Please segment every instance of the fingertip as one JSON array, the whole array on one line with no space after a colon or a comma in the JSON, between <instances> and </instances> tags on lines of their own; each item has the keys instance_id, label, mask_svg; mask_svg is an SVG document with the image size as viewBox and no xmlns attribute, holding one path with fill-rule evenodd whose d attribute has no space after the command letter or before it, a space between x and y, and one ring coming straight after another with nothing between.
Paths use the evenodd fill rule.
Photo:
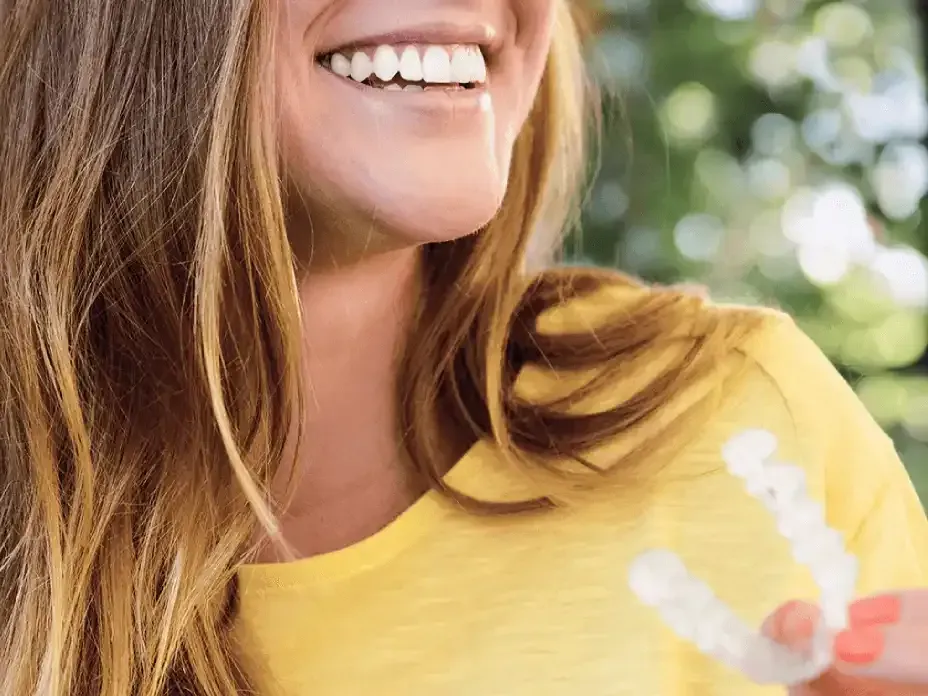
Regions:
<instances>
[{"instance_id":1,"label":"fingertip","mask_svg":"<svg viewBox=\"0 0 928 696\"><path fill-rule=\"evenodd\" d=\"M834 646L836 671L857 677L898 684L928 686L928 665L924 657L928 636L923 626L903 622L893 625L852 627L836 636Z\"/></svg>"},{"instance_id":2,"label":"fingertip","mask_svg":"<svg viewBox=\"0 0 928 696\"><path fill-rule=\"evenodd\" d=\"M763 633L778 642L789 644L809 638L814 634L816 622L820 614L819 608L807 602L799 600L793 600L779 607L766 621L762 629Z\"/></svg>"},{"instance_id":3,"label":"fingertip","mask_svg":"<svg viewBox=\"0 0 928 696\"><path fill-rule=\"evenodd\" d=\"M901 619L902 601L900 596L896 594L884 594L860 599L851 604L849 608L849 619L851 626L860 627L896 623Z\"/></svg>"},{"instance_id":4,"label":"fingertip","mask_svg":"<svg viewBox=\"0 0 928 696\"><path fill-rule=\"evenodd\" d=\"M841 632L835 637L834 646L834 652L838 662L850 666L868 665L877 661L882 655L886 646L886 637L880 628L872 626L855 628Z\"/></svg>"}]
</instances>

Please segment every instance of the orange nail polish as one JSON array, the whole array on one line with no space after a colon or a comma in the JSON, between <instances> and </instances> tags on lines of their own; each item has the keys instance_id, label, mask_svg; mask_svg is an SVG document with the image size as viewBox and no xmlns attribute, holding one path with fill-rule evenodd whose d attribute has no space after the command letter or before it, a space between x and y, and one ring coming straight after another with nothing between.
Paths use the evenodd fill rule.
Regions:
<instances>
[{"instance_id":1,"label":"orange nail polish","mask_svg":"<svg viewBox=\"0 0 928 696\"><path fill-rule=\"evenodd\" d=\"M899 621L901 614L901 599L896 595L887 594L879 596L864 598L853 603L849 608L849 619L852 627L859 627L884 624L892 624Z\"/></svg>"},{"instance_id":2,"label":"orange nail polish","mask_svg":"<svg viewBox=\"0 0 928 696\"><path fill-rule=\"evenodd\" d=\"M858 665L868 664L876 661L882 655L885 645L885 639L881 629L873 627L865 627L844 631L838 634L835 639L834 650L837 658L843 662Z\"/></svg>"}]
</instances>

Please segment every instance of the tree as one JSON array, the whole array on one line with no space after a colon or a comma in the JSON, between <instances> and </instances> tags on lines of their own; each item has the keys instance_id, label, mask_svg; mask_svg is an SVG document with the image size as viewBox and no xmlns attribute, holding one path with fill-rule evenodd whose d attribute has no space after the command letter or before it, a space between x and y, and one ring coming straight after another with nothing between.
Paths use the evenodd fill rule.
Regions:
<instances>
[{"instance_id":1,"label":"tree","mask_svg":"<svg viewBox=\"0 0 928 696\"><path fill-rule=\"evenodd\" d=\"M573 260L615 266L657 282L695 282L707 284L716 299L774 304L789 310L853 383L869 408L894 438L914 476L928 494L928 375L926 371L928 284L928 241L922 224L928 179L928 115L923 78L926 52L916 27L928 27L928 3L891 0L875 2L780 0L613 0L592 5L596 34L589 56L604 88L607 115L600 170L584 213L583 234L568 241L567 251Z\"/></svg>"}]
</instances>

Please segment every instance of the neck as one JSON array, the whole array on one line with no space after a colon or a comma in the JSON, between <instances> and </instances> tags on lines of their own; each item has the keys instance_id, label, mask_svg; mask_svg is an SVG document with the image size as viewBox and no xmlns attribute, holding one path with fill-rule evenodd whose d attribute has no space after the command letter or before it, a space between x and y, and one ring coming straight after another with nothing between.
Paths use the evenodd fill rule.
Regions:
<instances>
[{"instance_id":1,"label":"neck","mask_svg":"<svg viewBox=\"0 0 928 696\"><path fill-rule=\"evenodd\" d=\"M418 250L413 248L381 254L347 266L310 270L300 286L303 315L304 366L303 375L305 405L302 417L303 437L295 457L294 492L280 520L283 535L300 556L309 556L348 546L380 530L411 504L422 493L409 476L397 423L395 387L398 358L413 316Z\"/></svg>"}]
</instances>

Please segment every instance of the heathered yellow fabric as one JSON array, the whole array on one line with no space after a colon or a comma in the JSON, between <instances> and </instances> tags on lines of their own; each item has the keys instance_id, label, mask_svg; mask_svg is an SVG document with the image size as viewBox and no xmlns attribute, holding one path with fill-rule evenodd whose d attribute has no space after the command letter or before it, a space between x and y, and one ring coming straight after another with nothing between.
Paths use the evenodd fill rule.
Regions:
<instances>
[{"instance_id":1,"label":"heathered yellow fabric","mask_svg":"<svg viewBox=\"0 0 928 696\"><path fill-rule=\"evenodd\" d=\"M748 363L747 371L713 408L706 425L665 461L653 461L609 495L544 514L500 519L468 515L429 493L381 532L347 549L291 563L249 566L242 570L236 634L250 659L261 667L261 696L756 696L782 694L782 689L757 687L677 639L629 592L626 579L629 562L645 548L670 547L748 619L759 624L768 612L786 599L816 596L807 571L796 565L767 512L726 473L718 456L725 439L746 428L763 427L778 435L781 456L805 467L813 496L825 504L829 523L843 532L862 565L859 593L928 584L928 523L911 484L890 442L815 345L784 315L772 315L766 326L730 357L732 365ZM449 481L466 491L496 500L520 499L538 491L535 485L485 442L475 446L448 474ZM602 297L578 303L549 320L553 327L596 322L615 298ZM544 395L565 386L561 377L528 370L518 382L526 394ZM598 459L614 458L649 434L646 427L604 445ZM648 379L646 368L627 379ZM616 391L635 389L627 380Z\"/></svg>"}]
</instances>

